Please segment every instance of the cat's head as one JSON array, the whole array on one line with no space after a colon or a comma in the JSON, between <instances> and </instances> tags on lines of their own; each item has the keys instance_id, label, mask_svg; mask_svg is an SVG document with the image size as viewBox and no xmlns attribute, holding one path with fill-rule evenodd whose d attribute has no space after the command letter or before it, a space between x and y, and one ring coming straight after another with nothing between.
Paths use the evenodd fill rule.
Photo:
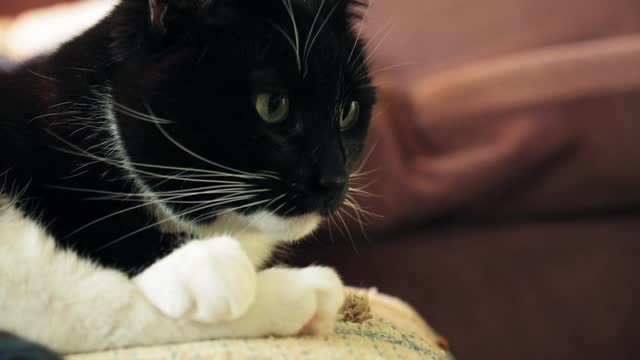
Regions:
<instances>
[{"instance_id":1,"label":"cat's head","mask_svg":"<svg viewBox=\"0 0 640 360\"><path fill-rule=\"evenodd\" d=\"M122 153L132 165L139 186L155 198L164 215L182 223L205 225L230 211L275 237L296 239L312 231L324 216L338 210L347 195L350 177L362 155L375 98L369 75L363 43L351 26L362 4L349 0L125 0L112 14L112 53L115 65L111 81L110 114Z\"/></svg>"}]
</instances>

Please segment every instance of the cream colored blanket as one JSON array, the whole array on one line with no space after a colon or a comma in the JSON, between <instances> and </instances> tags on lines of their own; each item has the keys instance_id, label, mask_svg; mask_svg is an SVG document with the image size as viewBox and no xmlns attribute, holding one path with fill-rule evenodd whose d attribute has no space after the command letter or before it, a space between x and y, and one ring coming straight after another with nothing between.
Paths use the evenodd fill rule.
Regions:
<instances>
[{"instance_id":1,"label":"cream colored blanket","mask_svg":"<svg viewBox=\"0 0 640 360\"><path fill-rule=\"evenodd\" d=\"M358 290L350 289L350 293L356 293L367 298L370 308L371 318L363 322L350 322L346 320L363 320L367 317L352 316L340 322L334 335L325 337L275 338L255 339L238 339L220 340L176 345L140 348L70 356L67 360L156 360L160 359L191 360L201 359L248 360L280 360L375 359L416 359L449 360L454 359L446 349L446 341L439 337L410 306L398 299L378 293L374 290ZM359 314L364 309L356 309Z\"/></svg>"}]
</instances>

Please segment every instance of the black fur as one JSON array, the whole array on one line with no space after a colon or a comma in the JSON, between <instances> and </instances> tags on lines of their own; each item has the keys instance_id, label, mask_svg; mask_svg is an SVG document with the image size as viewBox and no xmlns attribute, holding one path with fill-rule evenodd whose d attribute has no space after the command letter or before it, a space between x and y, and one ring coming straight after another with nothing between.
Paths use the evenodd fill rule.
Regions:
<instances>
[{"instance_id":1,"label":"black fur","mask_svg":"<svg viewBox=\"0 0 640 360\"><path fill-rule=\"evenodd\" d=\"M226 166L248 173L264 174L247 185L252 189L267 189L255 198L222 205L184 215L189 221L212 222L216 212L242 205L244 214L266 209L287 217L317 211L328 215L343 203L348 177L362 151L376 95L371 87L362 44L351 30L351 22L358 12L359 2L344 0L291 0L299 36L301 62L283 32L295 43L295 33L284 0L124 0L108 17L49 56L33 60L10 72L0 72L0 185L21 193L19 206L44 224L59 244L101 264L134 275L176 248L182 235L163 234L149 210L142 207L113 216L75 232L82 225L140 204L140 188L109 146L114 142L110 119L104 117L103 102L113 100L120 140L139 180L159 193L209 185L171 177L185 176L176 169L164 169L157 166L225 171ZM271 125L259 119L254 106L254 94L265 91L289 95L292 107L289 118L283 124ZM355 99L361 103L360 121L351 129L341 133L338 124L340 109ZM160 125L131 116L123 107L171 121ZM197 154L224 167L216 167L185 152L163 135L162 131ZM92 199L112 193L134 193L129 199L109 200ZM165 203L175 213L195 209L194 204ZM210 200L217 195L199 195L180 199L192 202ZM255 201L273 199L285 193L279 201L246 206ZM314 43L307 58L304 54L304 44ZM230 176L217 176L220 181L238 180ZM113 242L132 232L136 235Z\"/></svg>"}]
</instances>

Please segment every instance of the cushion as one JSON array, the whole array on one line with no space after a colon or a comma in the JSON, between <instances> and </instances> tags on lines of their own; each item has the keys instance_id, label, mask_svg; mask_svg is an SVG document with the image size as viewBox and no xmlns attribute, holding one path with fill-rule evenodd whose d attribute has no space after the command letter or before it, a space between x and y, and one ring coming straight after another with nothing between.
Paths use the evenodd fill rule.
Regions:
<instances>
[{"instance_id":1,"label":"cushion","mask_svg":"<svg viewBox=\"0 0 640 360\"><path fill-rule=\"evenodd\" d=\"M369 12L364 32L376 50L373 57L375 80L380 89L380 103L374 119L372 140L377 144L364 170L379 169L361 184L372 182L367 190L377 196L360 199L365 209L384 215L384 221L372 221L368 229L373 235L401 230L407 226L445 218L484 221L591 215L640 208L640 167L629 165L640 163L636 134L640 132L640 2L636 0L491 0L476 2L421 0L403 0L398 2L376 2Z\"/></svg>"},{"instance_id":2,"label":"cushion","mask_svg":"<svg viewBox=\"0 0 640 360\"><path fill-rule=\"evenodd\" d=\"M374 289L349 289L347 298L363 298L368 300L371 318L345 311L348 316L339 322L335 334L323 337L304 337L249 339L228 339L194 343L118 350L97 353L68 356L67 360L118 360L197 359L258 360L267 359L325 360L330 359L421 359L442 360L453 359L447 350L446 341L435 333L410 306L396 298L379 293ZM358 307L357 300L353 307Z\"/></svg>"}]
</instances>

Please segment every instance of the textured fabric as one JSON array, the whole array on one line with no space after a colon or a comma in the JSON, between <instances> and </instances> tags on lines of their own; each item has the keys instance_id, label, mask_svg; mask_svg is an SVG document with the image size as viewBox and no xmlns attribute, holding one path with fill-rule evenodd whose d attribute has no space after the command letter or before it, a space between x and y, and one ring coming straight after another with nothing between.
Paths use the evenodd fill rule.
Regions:
<instances>
[{"instance_id":1,"label":"textured fabric","mask_svg":"<svg viewBox=\"0 0 640 360\"><path fill-rule=\"evenodd\" d=\"M221 340L188 344L129 349L93 354L69 356L67 360L143 360L176 359L184 360L193 359L262 360L274 359L290 360L367 359L419 359L442 360L453 359L450 355L436 344L437 337L412 308L398 299L379 294L374 290L349 290L366 294L369 298L373 318L362 324L340 322L335 335L324 337L274 338L259 339Z\"/></svg>"}]
</instances>

